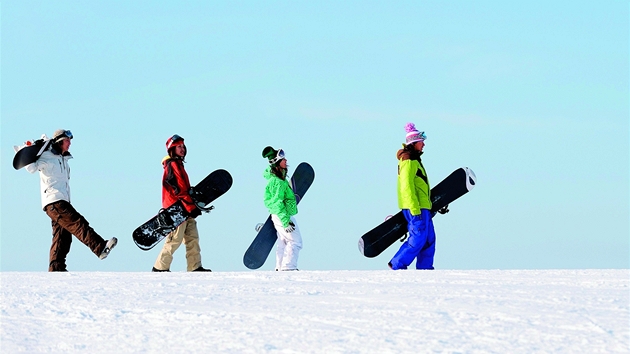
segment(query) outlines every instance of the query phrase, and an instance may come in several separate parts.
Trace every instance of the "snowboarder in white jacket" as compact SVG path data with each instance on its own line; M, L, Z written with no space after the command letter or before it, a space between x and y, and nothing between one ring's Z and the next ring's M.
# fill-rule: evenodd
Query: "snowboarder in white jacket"
M117 239L114 237L106 241L91 228L87 220L75 210L71 203L69 182L70 178L70 169L68 162L72 157L69 150L73 136L69 130L58 129L52 137L52 143L49 149L43 152L36 162L26 166L26 170L31 173L40 172L41 201L43 209L52 221L52 232L53 236L49 260L49 271L67 271L66 257L70 250L73 234L83 243L90 248L93 253L101 259L105 259L117 243Z

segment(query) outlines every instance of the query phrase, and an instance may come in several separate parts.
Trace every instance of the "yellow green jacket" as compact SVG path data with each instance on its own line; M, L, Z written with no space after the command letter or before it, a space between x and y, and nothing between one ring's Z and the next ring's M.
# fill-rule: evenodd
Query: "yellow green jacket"
M430 186L426 171L423 166L420 158L420 154L416 154L402 149L397 152L397 157L399 161L398 166L397 193L398 191L398 205L400 209L409 209L412 215L419 215L422 209L431 209L432 205L430 198Z

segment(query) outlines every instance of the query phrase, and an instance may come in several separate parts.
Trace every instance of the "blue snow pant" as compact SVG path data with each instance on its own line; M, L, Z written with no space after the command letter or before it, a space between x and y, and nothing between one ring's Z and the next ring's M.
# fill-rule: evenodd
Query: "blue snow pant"
M403 209L403 213L408 223L409 238L403 244L390 262L393 270L402 269L406 269L416 257L416 269L434 269L433 264L435 249L435 242L436 238L430 210L426 209L421 209L421 214L417 216L413 216L408 209Z

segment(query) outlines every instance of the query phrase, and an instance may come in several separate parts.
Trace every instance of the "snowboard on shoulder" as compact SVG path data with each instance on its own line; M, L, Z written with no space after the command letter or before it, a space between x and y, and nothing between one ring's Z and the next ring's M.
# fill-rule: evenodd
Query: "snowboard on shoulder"
M178 201L167 208L160 210L158 214L134 230L132 237L137 246L143 250L149 250L157 244L186 220L190 216L184 207L182 201ZM233 181L231 175L226 170L220 169L211 173L195 186L191 188L190 194L197 206L204 208L219 197L229 190Z
M265 263L277 239L277 234L270 215L262 226L258 225L255 229L259 232L245 253L243 258L243 262L246 267L250 269L258 269ZM298 165L290 180L290 184L296 196L296 200L298 204L313 182L315 175L313 168L307 163L303 162Z
M408 223L401 211L396 214L362 236L359 240L358 246L361 253L368 258L376 257L395 242L403 237L407 232ZM432 207L431 211L433 217L441 209L473 189L476 183L476 177L473 171L467 167L457 169L431 190L431 195Z
M13 146L16 153L13 159L13 165L14 169L18 170L32 163L36 162L43 152L48 149L52 141L51 139L40 139L33 141L27 141L24 145L20 146Z

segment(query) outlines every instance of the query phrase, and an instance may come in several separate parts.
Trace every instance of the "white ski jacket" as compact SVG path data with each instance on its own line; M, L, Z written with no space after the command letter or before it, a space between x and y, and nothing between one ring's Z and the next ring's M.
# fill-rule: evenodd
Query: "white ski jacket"
M69 184L70 174L70 168L67 161L73 157L68 153L62 155L50 149L42 153L37 161L25 167L27 171L31 173L40 172L40 184L42 208L54 202L64 200L70 203L70 188Z

